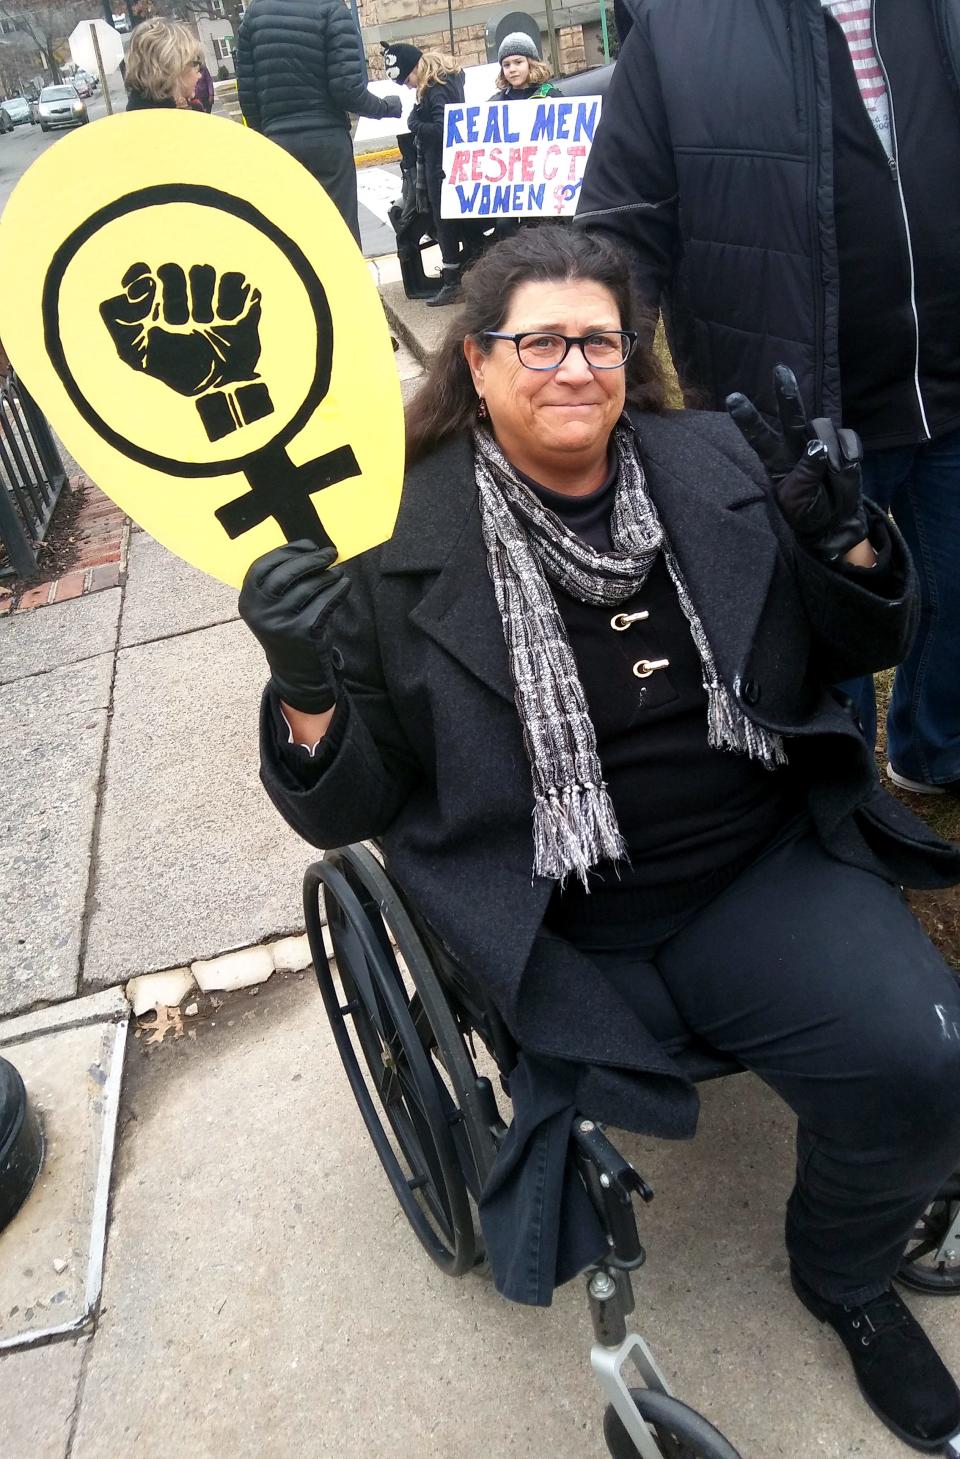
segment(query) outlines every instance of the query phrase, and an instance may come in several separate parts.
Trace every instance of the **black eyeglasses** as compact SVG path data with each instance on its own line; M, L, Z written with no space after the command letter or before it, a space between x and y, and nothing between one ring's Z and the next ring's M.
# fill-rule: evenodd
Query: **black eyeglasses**
M572 346L578 346L590 368L601 370L622 368L634 350L637 340L637 331L627 330L601 331L582 336L571 336L550 332L532 332L510 333L487 330L480 333L486 338L510 341L514 343L520 363L527 369L545 371L557 369L566 358Z

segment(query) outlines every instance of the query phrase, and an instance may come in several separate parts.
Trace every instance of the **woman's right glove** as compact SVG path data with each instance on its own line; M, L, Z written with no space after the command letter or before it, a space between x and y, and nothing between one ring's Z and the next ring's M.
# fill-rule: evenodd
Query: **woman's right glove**
M832 563L868 536L868 522L861 491L862 446L855 431L836 427L825 417L808 422L795 376L789 368L781 364L774 370L774 386L781 431L769 427L751 401L739 392L727 397L725 406L745 438L760 457L773 484L780 511L806 549L824 561Z
M340 566L333 566L337 551L331 547L320 548L305 538L277 548L256 560L246 573L238 601L239 614L259 641L266 656L276 694L289 706L304 713L321 713L334 707L338 692L329 627L336 608L350 590L350 582Z

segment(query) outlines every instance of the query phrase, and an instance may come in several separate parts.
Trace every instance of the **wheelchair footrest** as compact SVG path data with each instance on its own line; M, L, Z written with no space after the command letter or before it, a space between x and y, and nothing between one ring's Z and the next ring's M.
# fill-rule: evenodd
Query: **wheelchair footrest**
M653 1199L654 1192L630 1163L620 1153L595 1122L578 1116L574 1120L572 1130L574 1153L589 1194L611 1237L611 1255L609 1261L628 1270L637 1269L645 1260L645 1253L639 1239L633 1205L634 1193L646 1203Z

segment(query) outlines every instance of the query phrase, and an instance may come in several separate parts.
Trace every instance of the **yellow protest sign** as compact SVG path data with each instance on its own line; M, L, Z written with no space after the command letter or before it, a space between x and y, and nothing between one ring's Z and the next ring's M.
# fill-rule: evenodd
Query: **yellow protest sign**
M155 110L119 116L78 130L46 151L20 180L0 220L0 314L4 344L17 371L85 472L134 519L179 556L228 583L239 585L249 563L275 545L301 537L334 544L345 559L390 537L398 509L403 469L402 403L389 335L375 286L350 232L318 183L280 147L228 120L182 111Z

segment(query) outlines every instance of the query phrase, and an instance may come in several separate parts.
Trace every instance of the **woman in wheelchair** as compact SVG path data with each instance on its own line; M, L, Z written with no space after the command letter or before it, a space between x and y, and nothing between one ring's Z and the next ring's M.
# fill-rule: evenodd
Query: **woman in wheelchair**
M918 1216L954 1168L960 1148L960 998L956 980L910 914L900 887L940 887L960 880L960 849L940 841L881 788L872 756L834 684L899 662L918 618L912 567L895 526L861 495L857 437L805 416L790 370L776 370L781 429L773 430L741 395L724 415L665 409L665 385L631 294L626 263L607 242L551 224L499 244L466 276L463 307L408 413L406 486L393 539L343 566L305 540L268 553L248 571L240 613L264 647L271 674L262 705L262 779L283 817L310 842L325 849L376 836L404 893L492 1001L522 1051L511 1081L515 1120L480 1203L488 1254L500 1290L522 1301L549 1302L553 1286L596 1258L596 1231L556 1233L563 1214L562 1166L572 1111L649 1135L690 1138L696 1125L697 1093L670 1056L694 1035L756 1072L798 1115L797 1180L786 1209L786 1240L796 1296L843 1339L867 1403L909 1445L932 1452L960 1428L960 1394L937 1353L890 1283Z

